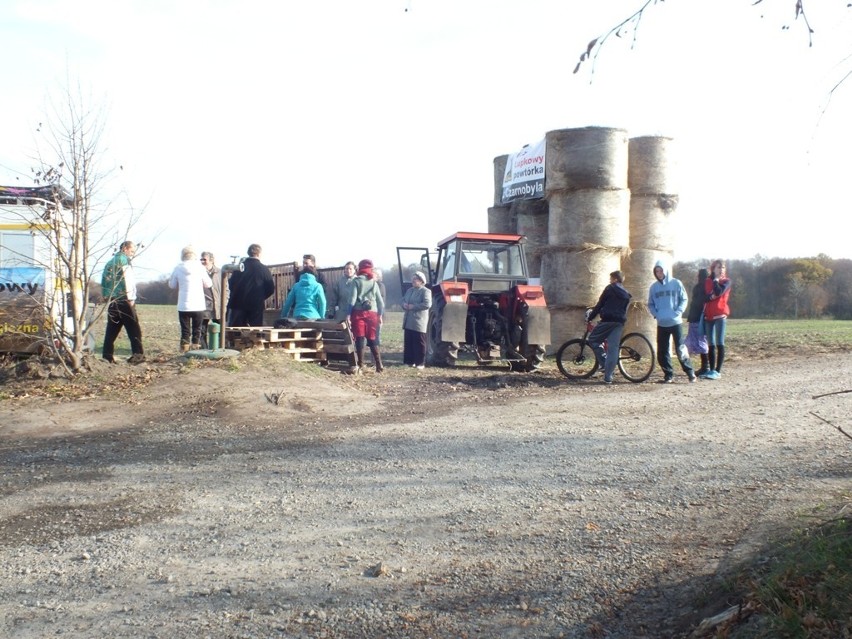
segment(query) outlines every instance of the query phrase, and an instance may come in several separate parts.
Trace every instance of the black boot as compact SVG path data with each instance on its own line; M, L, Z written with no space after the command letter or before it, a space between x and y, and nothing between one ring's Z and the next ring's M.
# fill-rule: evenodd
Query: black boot
M708 366L709 370L715 370L716 358L716 346L709 346L708 359Z
M717 355L715 369L716 372L721 372L722 366L724 360L725 354L725 345L717 345Z
M370 346L371 353L375 363L375 369L377 373L381 373L384 369L383 366L380 352L379 347L375 345Z
M707 373L709 369L708 358L707 354L700 354L701 366L697 372L697 376L701 376Z
M364 365L364 354L366 343L366 338L356 338L355 343L355 347L356 363L354 371L356 373L361 373Z

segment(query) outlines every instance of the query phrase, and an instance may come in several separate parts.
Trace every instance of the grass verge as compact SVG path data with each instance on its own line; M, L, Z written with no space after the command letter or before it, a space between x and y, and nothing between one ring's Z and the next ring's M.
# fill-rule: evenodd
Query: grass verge
M742 602L741 609L755 611L745 624L734 618L714 629L713 634L701 635L735 639L758 638L813 639L817 638L836 639L852 637L852 516L847 512L852 506L852 499L848 496L837 515L820 523L792 532L770 544L757 560L740 569L733 582L733 588Z

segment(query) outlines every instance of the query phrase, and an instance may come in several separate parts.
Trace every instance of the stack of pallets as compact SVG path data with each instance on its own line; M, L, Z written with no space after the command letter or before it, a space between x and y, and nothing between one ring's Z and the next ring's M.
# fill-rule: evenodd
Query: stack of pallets
M318 361L325 364L342 368L355 366L354 340L347 324L328 320L317 321L292 321L287 328L257 327L226 327L225 336L225 347L237 350L243 350L249 348L277 348L290 355L298 361Z
M298 361L324 361L322 331L318 328L282 328L260 327L227 327L225 335L225 347L240 351L251 348L274 348L282 351Z

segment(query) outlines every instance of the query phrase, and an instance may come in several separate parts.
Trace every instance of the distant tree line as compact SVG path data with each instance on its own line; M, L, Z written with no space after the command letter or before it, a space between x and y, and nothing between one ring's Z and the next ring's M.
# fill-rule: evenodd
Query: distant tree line
M730 260L726 262L728 275L733 281L730 300L732 318L815 318L852 319L852 259L834 259L822 254L813 258L768 258L758 255L748 260ZM689 292L696 281L699 267L709 268L710 259L675 263L673 271L675 276L683 282Z
M137 289L138 303L143 304L170 305L176 305L178 298L178 290L169 288L168 283L168 277L164 277L156 281L142 282L137 284ZM104 303L100 282L91 281L90 286L89 301L95 303Z

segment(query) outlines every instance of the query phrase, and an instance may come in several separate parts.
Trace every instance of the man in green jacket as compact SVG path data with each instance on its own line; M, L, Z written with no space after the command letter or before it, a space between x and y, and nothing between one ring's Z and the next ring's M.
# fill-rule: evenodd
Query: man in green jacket
M108 309L107 322L102 353L103 359L114 364L114 343L124 326L130 341L132 354L128 362L134 364L143 363L145 359L142 341L142 333L136 310L136 285L131 262L136 250L133 241L123 241L119 250L105 266L102 276L102 294L109 304Z

